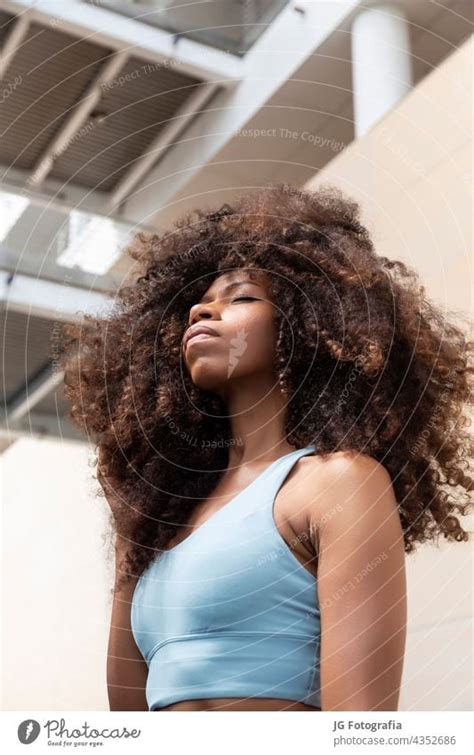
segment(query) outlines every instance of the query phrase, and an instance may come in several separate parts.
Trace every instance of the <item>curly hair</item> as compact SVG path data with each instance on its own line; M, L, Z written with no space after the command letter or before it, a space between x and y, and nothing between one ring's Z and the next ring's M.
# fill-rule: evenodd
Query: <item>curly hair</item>
M180 346L191 308L218 275L237 268L256 269L268 274L270 296L276 307L275 374L286 398L285 431L288 442L298 448L314 443L320 456L346 450L371 455L389 471L397 500L407 554L419 543L439 537L459 541L470 538L456 515L469 513L473 484L468 470L474 443L469 433L472 377L472 345L461 323L462 313L443 310L429 301L415 271L398 261L377 255L367 229L361 224L359 204L331 185L310 191L279 183L240 195L231 208L227 203L216 212L191 211L163 234L138 232L124 251L133 260L129 276L117 292L110 313L99 317L84 313L81 323L63 325L61 360L72 421L96 443L99 494L116 501L111 530L127 543L122 580L139 575L186 521L197 504L210 495L227 466L231 427L221 398L194 385L184 365Z

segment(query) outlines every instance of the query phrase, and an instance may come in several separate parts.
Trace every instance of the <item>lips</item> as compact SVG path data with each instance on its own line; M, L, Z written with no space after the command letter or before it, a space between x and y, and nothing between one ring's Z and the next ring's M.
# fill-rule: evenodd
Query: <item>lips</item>
M186 348L189 342L195 337L199 335L215 336L219 335L215 329L209 326L201 325L197 326L194 326L188 329L185 334L184 339L184 348Z

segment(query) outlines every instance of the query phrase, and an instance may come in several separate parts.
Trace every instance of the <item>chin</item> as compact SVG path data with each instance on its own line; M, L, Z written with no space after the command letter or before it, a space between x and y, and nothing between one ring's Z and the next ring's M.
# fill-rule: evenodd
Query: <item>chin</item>
M205 365L201 365L195 364L190 371L190 376L193 383L195 385L202 390L219 394L227 382L225 375L220 372Z

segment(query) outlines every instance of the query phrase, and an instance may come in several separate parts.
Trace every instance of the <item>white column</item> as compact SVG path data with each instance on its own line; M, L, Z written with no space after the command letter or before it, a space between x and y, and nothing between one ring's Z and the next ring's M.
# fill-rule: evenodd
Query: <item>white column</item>
M394 108L398 101L410 91L412 84L408 22L403 10L396 4L378 3L359 12L352 25L352 73L354 108L355 134L357 138L364 134L389 110Z

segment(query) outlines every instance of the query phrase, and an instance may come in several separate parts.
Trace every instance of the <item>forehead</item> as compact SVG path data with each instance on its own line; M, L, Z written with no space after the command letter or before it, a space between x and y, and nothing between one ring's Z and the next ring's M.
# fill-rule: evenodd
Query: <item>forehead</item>
M234 287L238 283L247 283L254 284L266 289L266 276L262 271L254 270L239 269L223 273L216 278L208 288L206 292L217 293L224 291L230 286Z

